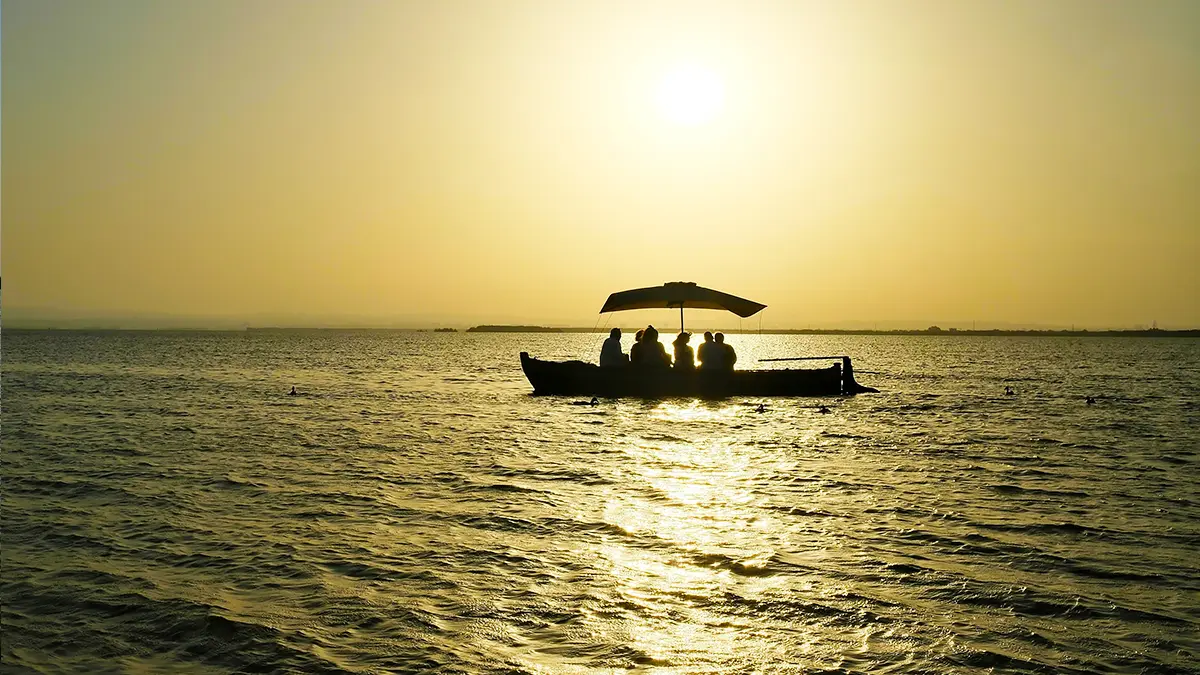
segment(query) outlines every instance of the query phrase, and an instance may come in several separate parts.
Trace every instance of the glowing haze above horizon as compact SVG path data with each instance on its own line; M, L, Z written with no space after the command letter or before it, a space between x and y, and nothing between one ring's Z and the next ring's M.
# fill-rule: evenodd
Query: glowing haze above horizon
M609 292L686 279L766 303L763 327L940 324L1200 327L1200 2L985 1L561 2L42 2L5 0L2 10L4 319L45 312L84 316L167 315L269 322L405 325L528 323L590 326ZM650 311L613 317L617 326L667 319ZM736 317L699 312L696 322L728 326Z

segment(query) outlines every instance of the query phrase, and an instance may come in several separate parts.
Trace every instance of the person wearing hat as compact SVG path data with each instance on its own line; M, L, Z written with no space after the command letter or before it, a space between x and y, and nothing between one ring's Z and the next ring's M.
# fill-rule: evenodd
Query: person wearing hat
M681 370L691 370L695 368L693 348L688 344L691 334L683 330L674 341L674 368Z

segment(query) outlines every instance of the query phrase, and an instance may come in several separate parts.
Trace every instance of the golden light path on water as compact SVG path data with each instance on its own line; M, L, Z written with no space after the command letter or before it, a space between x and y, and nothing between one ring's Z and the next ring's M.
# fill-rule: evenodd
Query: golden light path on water
M763 499L755 494L754 485L793 468L785 459L766 465L740 448L737 438L717 436L698 444L674 440L627 440L616 447L628 460L616 481L626 487L597 495L605 504L603 520L629 536L653 540L663 545L635 546L619 543L598 544L591 555L599 562L617 606L634 609L635 619L612 620L597 612L589 615L593 630L610 640L619 636L641 654L640 665L679 667L735 663L774 663L788 651L776 636L757 631L758 618L737 620L705 608L712 598L730 596L766 602L796 591L793 580L776 579L766 566L783 551L809 550L807 558L815 561L826 541L795 542L777 520L761 511ZM680 423L707 423L726 427L745 414L744 404L692 401L661 403L647 411L647 417L669 429ZM812 653L822 641L820 632L797 630L796 638L803 641L801 651Z

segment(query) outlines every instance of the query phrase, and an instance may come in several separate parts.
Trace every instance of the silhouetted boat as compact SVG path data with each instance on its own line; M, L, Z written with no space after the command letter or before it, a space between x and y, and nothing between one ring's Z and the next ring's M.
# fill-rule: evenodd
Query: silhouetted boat
M679 371L667 368L652 369L635 366L605 367L581 361L556 362L537 359L521 351L521 368L537 394L615 397L653 397L676 396L716 397L733 396L830 396L876 391L855 382L850 357L840 357L840 361L826 368L716 371Z
M537 394L624 397L698 396L705 397L743 396L814 396L845 395L877 391L855 382L851 360L849 356L801 357L773 360L835 360L830 367L811 369L729 370L681 370L647 367L636 364L602 368L595 364L576 360L563 362L541 360L521 351L521 368ZM661 286L612 293L600 313L637 309L679 307L682 333L684 307L727 310L745 318L765 309L765 305L686 282L672 282Z

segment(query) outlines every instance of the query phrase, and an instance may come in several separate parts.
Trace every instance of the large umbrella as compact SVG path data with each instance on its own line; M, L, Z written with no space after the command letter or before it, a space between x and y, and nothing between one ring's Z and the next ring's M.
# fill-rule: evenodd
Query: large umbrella
M661 286L628 290L611 294L600 311L602 313L638 309L670 308L680 307L681 333L683 329L683 307L724 310L729 311L743 318L751 316L764 309L766 305L718 291L698 286L693 282L668 282Z

